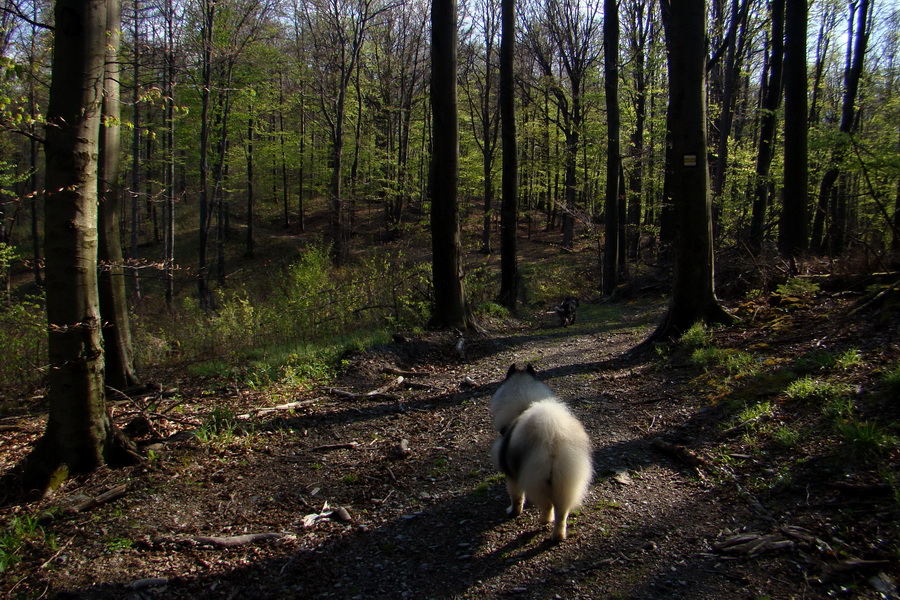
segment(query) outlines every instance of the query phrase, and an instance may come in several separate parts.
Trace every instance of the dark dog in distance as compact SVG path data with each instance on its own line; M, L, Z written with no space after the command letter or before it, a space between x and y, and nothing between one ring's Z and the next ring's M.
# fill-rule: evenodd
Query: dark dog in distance
M555 312L559 318L560 326L566 327L575 323L579 301L577 297L568 297L561 303L554 308Z

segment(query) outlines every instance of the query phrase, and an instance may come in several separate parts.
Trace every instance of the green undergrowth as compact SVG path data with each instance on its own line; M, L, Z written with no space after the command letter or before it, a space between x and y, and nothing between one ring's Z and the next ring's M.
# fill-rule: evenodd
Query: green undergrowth
M900 388L900 364L879 372L858 348L813 349L794 358L774 353L768 344L752 345L748 348L733 348L717 342L717 331L697 323L686 332L678 344L663 353L672 360L683 361L684 357L698 371L693 383L714 404L723 406L721 430L736 435L745 448L764 453L784 453L792 460L801 460L798 449L812 447L837 461L877 465L893 456L900 447L900 425L890 415L897 412L883 409L895 406Z
M46 546L50 551L55 550L57 545L54 536L46 532L39 518L32 515L22 514L24 515L14 515L7 524L0 529L0 575L14 572L16 565L22 561L28 549L38 546Z
M193 297L186 297L168 319L137 319L135 334L142 364L185 363L190 374L197 376L230 379L255 388L279 384L307 386L329 382L340 369L342 357L350 351L385 342L390 332L400 329L414 330L426 321L431 301L430 271L424 264L407 261L401 253L368 256L351 265L334 267L327 245L315 245L305 250L297 260L267 282L265 293L248 285L220 292L214 310L206 314Z

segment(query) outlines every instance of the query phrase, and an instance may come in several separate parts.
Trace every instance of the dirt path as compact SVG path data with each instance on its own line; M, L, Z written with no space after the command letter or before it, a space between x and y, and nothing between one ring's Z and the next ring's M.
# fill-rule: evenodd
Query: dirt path
M727 471L697 470L653 445L660 438L678 447L702 448L717 423L706 399L694 396L688 383L697 372L651 360L623 362L619 357L646 336L664 309L659 303L638 303L614 309L584 305L574 328L524 328L467 340L465 359L457 356L453 337L437 336L385 346L353 357L340 388L361 393L385 386L384 366L422 373L376 397L349 399L328 392L266 400L266 404L305 401L294 413L272 413L253 419L250 433L221 435L207 442L190 437L155 448L148 464L129 473L107 472L60 491L49 507L78 493L90 496L125 482L130 490L121 500L53 522L57 547L30 568L9 595L67 598L591 598L656 599L793 598L844 597L880 597L860 576L853 587L822 584L821 534L788 527L815 525L812 513L762 505ZM570 540L554 546L533 508L515 520L505 520L506 493L488 458L492 435L488 411L489 398L511 362L534 363L543 379L583 420L595 443L595 480L588 500L570 522ZM234 536L266 532L279 534L278 539L227 547L196 536ZM728 551L719 546L738 534L771 543L752 551ZM228 399L238 413L261 400L239 390ZM397 450L402 439L408 443L408 452Z

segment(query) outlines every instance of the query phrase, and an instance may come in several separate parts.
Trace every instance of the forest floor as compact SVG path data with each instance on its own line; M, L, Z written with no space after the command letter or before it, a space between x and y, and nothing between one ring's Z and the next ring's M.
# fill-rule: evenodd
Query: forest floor
M897 598L900 575L900 492L898 486L900 400L882 375L900 362L900 318L885 311L849 316L847 300L820 293L802 300L731 305L743 323L716 331L702 346L730 356L750 355L753 368L738 373L724 362L702 368L684 346L665 347L631 358L627 352L648 336L666 308L660 300L636 300L614 304L583 303L575 326L559 329L547 314L531 322L506 320L487 323L485 333L467 334L462 355L452 333L428 333L349 355L339 380L329 388L267 392L195 378L168 384L131 400L112 400L117 423L130 424L148 457L144 464L70 480L44 501L0 506L0 522L23 524L16 563L0 575L0 598L241 598L555 598L630 599ZM506 492L488 457L493 437L488 401L511 363L529 363L583 421L594 443L595 478L586 502L570 520L570 540L554 545L533 507L514 520L505 519ZM784 389L804 371L844 386L854 423L880 422L883 444L842 436L816 400L789 398ZM24 455L43 427L40 399L32 399L34 410L5 418L0 468L4 473ZM840 368L826 358L848 350L859 358Z

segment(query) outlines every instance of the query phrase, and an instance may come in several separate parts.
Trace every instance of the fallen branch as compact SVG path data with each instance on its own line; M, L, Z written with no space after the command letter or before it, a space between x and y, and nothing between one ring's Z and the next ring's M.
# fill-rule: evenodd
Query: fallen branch
M238 419L248 419L252 417L258 417L273 412L293 410L305 406L311 405L317 403L320 399L315 399L293 402L272 407L260 407L252 409L248 412L237 416Z
M383 373L396 375L403 376L426 376L431 374L427 372L422 372L410 371L399 369L395 367L386 366L381 369Z
M770 534L764 535L753 533L747 533L730 536L721 542L714 544L714 549L723 553L751 556L767 551L793 547L795 545L793 541L787 539L779 534Z
M721 432L719 437L727 437L753 424L769 420L771 415L764 413L742 422L732 427Z
M319 446L309 449L310 452L321 452L342 449L355 449L359 447L359 442L350 442L348 443L344 443L324 445Z
M378 389L363 393L356 393L336 388L329 388L330 392L338 396L350 399L374 399L378 398L390 400L398 400L398 397L392 394L388 394L387 391L404 383L404 376L398 376L396 379Z
M122 484L111 489L95 497L83 501L76 505L65 510L68 513L73 514L87 511L119 498L125 495L127 491L127 484Z
M406 388L410 389L427 390L432 390L436 388L433 385L410 381L404 381L402 385ZM441 392L447 391L442 388L440 388Z
M184 543L225 548L235 547L283 538L286 534L282 533L266 532L267 533L244 534L244 535L221 537L223 536L170 536L159 539L160 542L179 543Z

